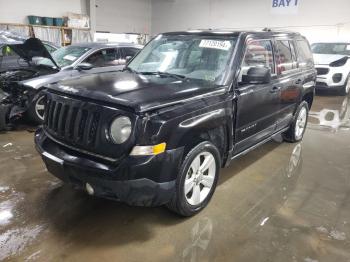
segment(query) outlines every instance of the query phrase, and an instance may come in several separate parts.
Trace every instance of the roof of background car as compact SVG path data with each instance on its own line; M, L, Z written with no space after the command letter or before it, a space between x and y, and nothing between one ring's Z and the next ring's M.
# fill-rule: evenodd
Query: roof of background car
M284 31L273 31L275 30L268 31L270 30L264 31L246 31L242 30L224 29L199 29L197 30L179 31L162 33L162 35L189 35L210 36L239 36L240 34L253 35L276 37L289 36L301 36L300 34L296 32Z
M142 46L140 45L135 44L131 43L114 43L110 42L106 43L98 42L88 42L84 43L80 43L72 44L72 46L86 47L91 48L96 48L113 47L129 47L142 48Z

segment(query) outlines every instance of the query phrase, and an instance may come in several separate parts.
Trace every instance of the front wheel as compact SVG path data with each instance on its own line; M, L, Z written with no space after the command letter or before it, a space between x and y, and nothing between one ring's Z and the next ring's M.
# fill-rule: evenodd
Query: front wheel
M347 78L347 79L344 85L340 91L340 94L344 96L348 94L349 94L350 88L350 74Z
M176 191L171 201L167 206L169 209L183 216L191 216L199 212L207 206L215 190L218 178L220 167L220 155L216 147L212 144L208 142L203 142L191 150L187 155L182 163L176 183Z
M297 109L293 120L289 128L283 135L284 140L294 143L295 142L301 141L304 135L306 129L309 111L308 103L306 101L302 101L304 102L301 102Z

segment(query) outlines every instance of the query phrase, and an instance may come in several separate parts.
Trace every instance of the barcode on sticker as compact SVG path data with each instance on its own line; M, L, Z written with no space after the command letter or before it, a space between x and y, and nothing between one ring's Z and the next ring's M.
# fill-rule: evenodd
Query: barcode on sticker
M224 50L229 50L231 46L231 45L230 41L218 40L201 40L199 47L204 48L210 48Z

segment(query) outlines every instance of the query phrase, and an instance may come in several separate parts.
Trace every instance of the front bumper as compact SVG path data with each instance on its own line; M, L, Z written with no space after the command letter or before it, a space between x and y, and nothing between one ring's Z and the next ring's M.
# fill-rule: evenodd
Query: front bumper
M128 156L116 163L108 163L94 159L77 151L71 150L55 142L46 135L43 129L36 130L35 139L36 150L40 153L48 171L66 183L72 184L83 190L87 182L94 188L94 195L101 197L109 198L121 201L131 205L142 206L157 206L162 205L170 201L175 191L175 182L178 170L181 163L183 148L169 150L156 156L138 156L134 157Z
M344 67L332 67L324 65L315 65L316 68L328 72L325 74L321 74L317 75L316 88L316 89L323 90L334 90L341 89L346 83L348 73ZM333 76L338 74L338 75L341 75L341 80L339 81L334 81Z

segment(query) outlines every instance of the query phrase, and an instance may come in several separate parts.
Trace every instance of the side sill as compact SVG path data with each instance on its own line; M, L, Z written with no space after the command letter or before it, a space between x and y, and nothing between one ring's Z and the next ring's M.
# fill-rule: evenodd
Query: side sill
M233 154L234 150L232 150L228 153L228 157L224 166L224 167L228 167L230 165L231 161L244 155L255 149L271 140L272 139L277 135L282 133L288 130L290 128L288 127L285 128L280 130L256 144L235 155Z

